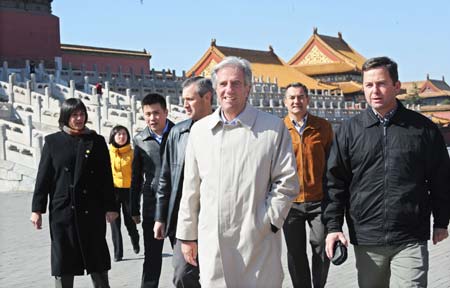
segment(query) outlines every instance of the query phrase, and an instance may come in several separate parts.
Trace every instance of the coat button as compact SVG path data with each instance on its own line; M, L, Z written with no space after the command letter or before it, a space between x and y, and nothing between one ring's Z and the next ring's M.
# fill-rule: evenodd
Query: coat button
M83 194L87 194L87 190L85 189L83 189L82 192Z
M64 167L64 171L67 172L69 172L70 171L68 167Z
M88 215L86 214L90 213L86 210L85 212L84 210L84 214Z
M73 206L72 204L71 209L74 210L75 208L74 204Z

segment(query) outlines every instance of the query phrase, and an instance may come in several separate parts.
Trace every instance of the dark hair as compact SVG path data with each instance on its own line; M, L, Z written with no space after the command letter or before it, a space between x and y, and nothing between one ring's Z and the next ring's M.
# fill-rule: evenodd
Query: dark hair
M211 92L211 105L213 101L214 90L212 85L212 81L210 79L200 76L194 76L190 78L188 78L182 83L181 88L184 89L190 86L195 84L196 86L196 94L197 92L200 97L202 97L209 92Z
M297 88L302 88L304 90L306 97L310 96L308 95L308 91L307 87L303 84L299 82L294 82L289 84L288 84L285 89L285 95L286 97L286 93L288 89L292 87Z
M160 104L163 110L167 110L166 100L165 99L161 94L155 93L152 93L148 94L143 98L141 102L141 106L143 107L147 105Z
M366 61L365 62L362 67L362 76L364 76L364 72L374 68L382 67L386 67L390 76L390 77L394 84L399 80L398 76L398 72L397 63L391 59L387 57L383 56L384 57L377 57L371 58Z
M85 125L88 119L88 115L86 107L80 99L76 98L69 98L64 101L61 106L59 119L58 121L60 130L61 129L63 129L63 126L68 126L68 124L71 114L75 112L76 111L80 111L84 112L86 116L85 121Z
M111 144L115 147L119 148L126 145L130 143L130 134L128 130L125 126L119 125L117 125L111 130L109 140L109 144ZM121 130L125 130L125 131L127 135L127 140L125 144L121 146L117 144L114 138L115 138L115 135Z

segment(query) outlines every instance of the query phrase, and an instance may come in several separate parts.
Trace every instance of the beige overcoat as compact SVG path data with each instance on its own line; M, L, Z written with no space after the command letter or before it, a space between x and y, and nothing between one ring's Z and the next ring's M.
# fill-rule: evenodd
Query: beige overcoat
M223 123L220 116L220 108L209 116L204 118L193 125L188 142L186 152L183 192L180 205L176 235L178 239L189 240L198 240L201 287L281 287L283 276L281 261L281 231L274 233L271 229L271 224L281 229L293 201L299 190L299 186L295 159L289 134L281 119L268 113L262 112L247 104L245 109L239 116L235 125Z

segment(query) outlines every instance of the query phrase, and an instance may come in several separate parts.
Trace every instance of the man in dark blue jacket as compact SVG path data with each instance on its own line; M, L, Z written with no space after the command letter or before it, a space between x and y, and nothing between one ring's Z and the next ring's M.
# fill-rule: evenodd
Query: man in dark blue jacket
M328 230L326 241L326 250L328 257L332 258L335 242L339 240L348 246L347 240L342 231L343 218L345 213L350 236L350 241L354 246L359 287L427 287L428 257L427 241L430 237L430 214L433 213L433 245L448 237L449 209L450 205L449 158L441 133L432 121L420 114L405 108L395 97L400 89L396 62L386 57L368 59L363 66L363 87L366 100L370 107L360 114L342 124L335 137L328 162L328 190L323 203L323 220Z
M161 159L164 152L165 143L170 130L174 125L171 121L167 119L168 113L164 96L154 93L145 96L141 103L145 121L148 126L134 137L134 155L132 165L132 178L130 190L130 207L132 218L136 224L141 222L140 204L141 194L143 195L142 225L144 238L144 259L142 281L141 288L153 287L158 287L162 263L162 258L163 240L153 238L153 232L155 208L156 199L155 195L161 168Z
M200 76L196 76L185 80L182 85L182 97L184 101L184 107L189 119L179 123L173 127L168 137L166 145L156 198L156 207L154 231L154 237L158 239L163 239L168 236L174 250L173 260L174 272L173 284L177 287L200 287L199 280L199 268L186 262L182 253L180 242L175 239L178 210L181 197L184 171L184 159L187 141L192 124L196 121L212 113L212 102L214 91L210 80Z

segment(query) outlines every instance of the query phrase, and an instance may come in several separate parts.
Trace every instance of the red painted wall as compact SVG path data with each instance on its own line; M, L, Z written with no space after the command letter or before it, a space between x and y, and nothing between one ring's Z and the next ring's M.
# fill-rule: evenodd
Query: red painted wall
M97 64L97 72L107 72L107 66L109 65L111 73L118 73L118 67L121 66L123 73L129 73L131 67L136 75L141 73L141 68L143 68L145 74L148 74L150 69L149 59L144 57L141 58L139 57L115 56L111 55L97 55L76 53L70 53L62 51L63 68L68 68L70 62L72 65L72 69L76 70L81 69L83 62L87 71L93 70L93 64Z
M2 9L0 11L0 62L8 61L9 67L23 67L26 60L34 60L38 64L40 60L44 60L46 67L54 67L54 56L61 56L60 43L59 18L53 15L35 12L31 12Z

